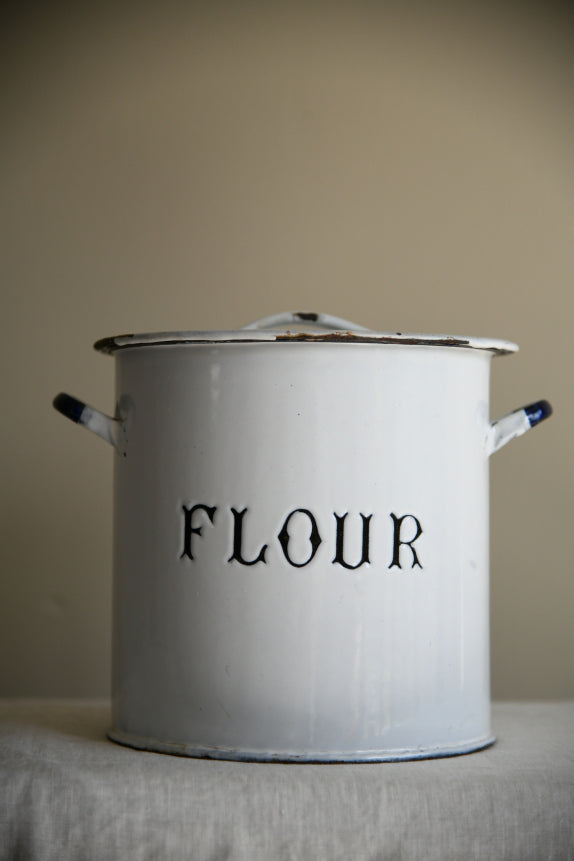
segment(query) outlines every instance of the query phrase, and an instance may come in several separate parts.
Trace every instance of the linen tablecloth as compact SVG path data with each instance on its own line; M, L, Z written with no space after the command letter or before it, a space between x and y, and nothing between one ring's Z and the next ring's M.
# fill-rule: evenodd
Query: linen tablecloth
M381 861L385 859L511 859L533 861L574 859L574 703L494 703L493 728L499 739L491 749L468 755L435 760L371 764L258 764L202 760L136 751L110 742L105 735L110 719L107 701L4 700L0 702L0 858L93 861L117 859L195 859L217 861L228 859L332 859Z

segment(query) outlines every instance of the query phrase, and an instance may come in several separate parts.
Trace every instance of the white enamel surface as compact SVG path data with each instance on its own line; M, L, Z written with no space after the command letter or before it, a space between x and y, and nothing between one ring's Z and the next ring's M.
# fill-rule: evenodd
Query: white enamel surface
M518 409L511 413L492 423L487 440L487 450L489 454L494 453L512 440L524 434L531 428L531 424L524 409Z
M218 755L316 759L382 759L454 752L480 747L490 739L488 598L488 397L490 353L449 347L347 344L256 344L166 346L123 350L117 354L117 392L126 412L124 455L116 454L115 518L114 737L148 740L148 747ZM314 514L322 540L311 563L295 568L285 559L278 536L287 515L298 508ZM411 568L412 552L405 544L400 551L401 569L393 566L393 514L417 516L424 531L414 543L423 568ZM345 558L352 565L361 559L360 514L371 515L370 563L351 571L336 563L336 514L346 513ZM229 560L233 550L233 508L245 509L243 555L251 561L267 543L266 562L247 567ZM217 506L212 525L202 511L194 522L203 532L193 536L194 561L184 556L184 506ZM293 515L289 551L294 562L303 562L310 552L308 517ZM404 541L415 535L413 519L404 521Z
M116 447L118 435L117 424L115 420L86 404L81 414L80 423L88 429L115 447Z

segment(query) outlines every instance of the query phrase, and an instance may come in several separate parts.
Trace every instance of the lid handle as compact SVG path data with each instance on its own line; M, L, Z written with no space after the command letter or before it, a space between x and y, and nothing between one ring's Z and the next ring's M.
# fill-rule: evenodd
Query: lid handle
M244 330L263 329L274 328L286 325L299 325L302 323L309 323L314 326L332 331L339 331L343 330L360 331L367 332L372 330L357 324L335 316L320 313L308 312L283 312L278 314L265 317L257 320L243 327Z

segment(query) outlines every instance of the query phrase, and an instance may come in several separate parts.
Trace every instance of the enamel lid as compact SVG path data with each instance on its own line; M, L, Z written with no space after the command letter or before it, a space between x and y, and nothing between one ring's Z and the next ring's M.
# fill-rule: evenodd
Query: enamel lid
M397 332L377 332L354 323L326 314L306 312L286 312L258 320L238 330L222 331L185 331L133 334L114 336L98 340L94 346L97 351L112 354L122 349L166 345L248 343L268 342L283 343L316 343L385 344L451 347L478 349L496 354L507 354L517 352L517 344L504 340L436 334L420 334Z

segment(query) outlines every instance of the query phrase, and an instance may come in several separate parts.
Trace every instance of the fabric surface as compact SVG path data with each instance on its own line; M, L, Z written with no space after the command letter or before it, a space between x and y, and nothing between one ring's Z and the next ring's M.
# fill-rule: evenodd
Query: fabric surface
M374 861L385 859L510 859L534 861L574 859L574 703L494 704L492 725L499 741L489 750L459 757L411 762L368 764L257 764L202 760L136 751L106 740L110 705L98 701L5 701L0 702L0 859L85 860L194 859L216 861L227 859L368 859Z

